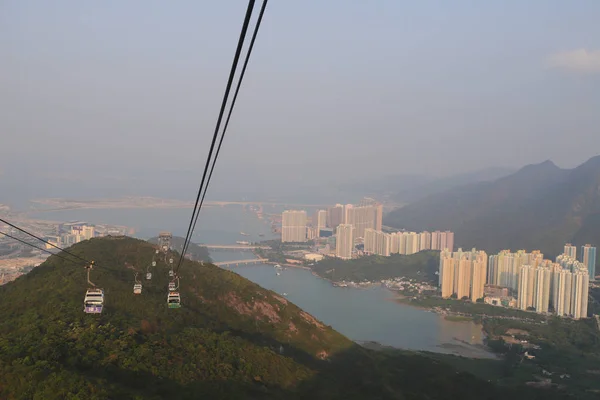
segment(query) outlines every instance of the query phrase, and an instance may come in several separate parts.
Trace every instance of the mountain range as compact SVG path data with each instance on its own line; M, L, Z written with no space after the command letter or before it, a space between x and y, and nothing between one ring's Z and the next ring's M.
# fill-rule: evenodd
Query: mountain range
M96 262L89 279L105 291L105 307L102 314L88 315L83 312L83 297L88 287L85 266L66 253L51 257L28 274L0 287L0 398L7 399L275 399L497 399L546 399L563 398L559 392L497 386L429 357L407 352L377 352L361 347L274 292L264 289L234 273L207 263L185 260L179 271L182 308L167 309L168 266L163 259L179 256L175 252L159 258L151 280L143 280L143 294L133 295L134 276L151 265L156 248L149 243L126 237L103 237L81 242L68 249L70 253Z
M355 182L339 185L339 190L343 193L350 193L356 196L361 196L366 195L399 203L410 203L421 199L433 194L440 193L455 187L480 182L491 181L508 175L515 172L514 169L502 167L491 167L483 169L445 177L436 177L423 175L407 174L400 174L385 176L378 179L363 180Z
M600 156L595 156L574 169L561 169L550 161L525 166L513 174L488 182L482 182L456 187L441 193L431 195L389 213L385 219L384 224L397 228L417 231L424 230L451 230L455 232L455 247L471 248L476 247L491 253L504 249L539 249L548 256L553 257L560 253L565 243L570 242L580 246L587 243L600 244Z

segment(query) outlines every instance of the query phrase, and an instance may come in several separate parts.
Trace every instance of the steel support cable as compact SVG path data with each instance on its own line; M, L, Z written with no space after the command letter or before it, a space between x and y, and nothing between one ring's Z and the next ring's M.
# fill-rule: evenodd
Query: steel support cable
M83 258L64 249L47 241L42 238L35 235L9 222L1 218L0 217L0 222L2 222L20 231L21 232L26 234L38 240L72 256L76 258L89 264L91 262L90 261Z
M244 22L241 30L236 51L230 72L228 81L216 125L200 185L193 210L188 229L177 265L176 270L178 270L183 260L191 239L192 227L195 220L195 216L198 210L198 206L208 171L210 163L220 128L220 127L227 103L229 95L239 60L240 54L244 43L247 30L254 6L255 0L249 0Z
M30 243L9 234L8 233L0 232L0 235L3 235L17 241L29 246L47 253L51 255L73 263L79 263L74 260L65 257L58 254L55 254L48 250L41 247L36 246ZM88 263L87 260L86 263Z
M198 211L195 216L190 235L190 241L198 219L212 176L215 166L231 117L248 64L260 26L268 1L269 0L264 0L261 8L247 52L234 94L219 143L211 167L201 199L200 203L198 207ZM180 263L178 263L176 273L179 269ZM185 252L181 254L184 256Z

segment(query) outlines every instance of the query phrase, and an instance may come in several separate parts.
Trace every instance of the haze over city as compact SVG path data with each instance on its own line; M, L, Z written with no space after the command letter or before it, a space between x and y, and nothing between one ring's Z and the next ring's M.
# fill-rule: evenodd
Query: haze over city
M0 399L291 399L532 400L593 400L600 394L600 172L600 1L387 1L145 1L0 1L0 393Z
M386 174L420 174L443 176L494 166L516 168L550 159L562 167L574 167L595 154L600 146L600 114L600 28L597 23L600 4L593 0L576 2L577 6L559 1L447 2L412 2L382 1L372 3L340 1L273 2L255 50L208 196L259 191L265 196L306 186L314 188ZM187 1L174 4L155 1L84 3L76 1L4 1L0 6L0 50L3 56L0 84L0 130L12 141L0 147L0 181L17 175L47 186L102 188L116 196L122 192L146 194L155 176L169 183L173 197L189 198L205 157L224 86L231 49L223 44L235 41L243 11L243 1L210 3ZM341 169L349 171L342 175L332 172Z

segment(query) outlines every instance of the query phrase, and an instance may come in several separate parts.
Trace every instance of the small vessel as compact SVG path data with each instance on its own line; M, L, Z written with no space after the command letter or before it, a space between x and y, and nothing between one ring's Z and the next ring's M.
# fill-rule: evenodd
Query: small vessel
M236 241L236 244L243 245L250 245L250 242L246 241Z
M274 268L281 268L281 265L277 264L276 265L275 263Z
M276 272L276 275L279 276L282 274L280 272Z
M241 231L240 234L240 235L245 236L250 236L250 234L246 233Z

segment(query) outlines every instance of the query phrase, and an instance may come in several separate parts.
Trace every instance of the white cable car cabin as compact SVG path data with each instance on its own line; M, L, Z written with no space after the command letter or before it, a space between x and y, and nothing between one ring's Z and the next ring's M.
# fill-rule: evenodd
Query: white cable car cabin
M152 276L152 273L148 272L146 275L146 279L149 280L151 280Z
M133 290L134 294L141 294L142 292L142 285L140 283L136 283L135 285L134 283L134 288Z
M84 313L93 313L97 314L101 313L103 309L104 297L104 290L96 288L92 288L87 290L84 299Z
M174 271L173 270L169 270L169 276L172 277L174 276Z
M175 291L176 289L175 283L173 282L169 282L168 289L169 287L169 291Z
M179 308L181 307L180 300L180 296L178 292L169 292L167 300L168 308Z

